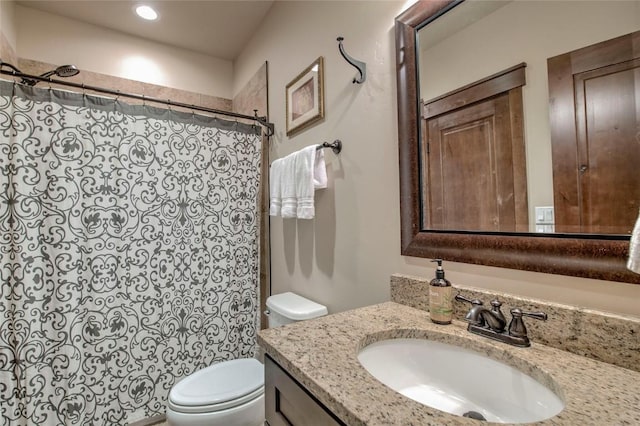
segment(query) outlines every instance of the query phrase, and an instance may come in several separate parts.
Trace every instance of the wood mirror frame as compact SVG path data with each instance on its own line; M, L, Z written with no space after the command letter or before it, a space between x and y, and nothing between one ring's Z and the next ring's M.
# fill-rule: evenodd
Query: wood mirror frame
M419 145L420 141L418 70L416 51L416 31L462 1L460 0L435 0L431 1L419 1L398 16L395 21L396 61L400 184L401 236L401 255L428 258L439 258L459 262L589 278L640 284L640 275L626 269L629 244L629 236L617 236L556 234L552 235L537 234L430 231L422 229Z

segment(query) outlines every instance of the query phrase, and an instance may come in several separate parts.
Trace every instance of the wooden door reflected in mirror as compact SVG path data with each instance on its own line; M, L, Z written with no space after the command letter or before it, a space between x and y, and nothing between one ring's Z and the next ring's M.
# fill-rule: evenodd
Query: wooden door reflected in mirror
M528 217L525 151L522 123L523 110L522 97L522 88L525 84L525 63L511 68L426 102L422 111L423 128L421 146L423 194L423 222L425 229L438 230L454 230L501 232L528 232Z
M548 60L552 152L553 156L554 196L556 232L599 234L630 234L637 218L640 204L640 174L637 169L640 164L640 98L638 94L640 79L640 31L559 55Z

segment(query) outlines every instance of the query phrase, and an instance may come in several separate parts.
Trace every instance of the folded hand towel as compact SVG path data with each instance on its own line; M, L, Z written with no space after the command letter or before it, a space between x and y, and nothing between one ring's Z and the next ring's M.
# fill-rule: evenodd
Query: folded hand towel
M300 219L311 219L315 216L314 195L315 188L326 188L327 184L326 166L324 159L324 153L322 149L318 150L316 144L305 148L295 153L295 191L297 202L296 216Z
M640 274L640 216L639 216L633 229L630 241L629 253L629 257L627 263L627 268L632 271Z
M295 168L296 164L295 163L297 153L292 153L282 159L282 170L280 188L282 201L281 214L283 218L295 218L297 205L295 181L296 183Z
M314 169L313 173L314 189L322 189L327 187L327 183L328 181L327 177L325 160L324 155L324 150L316 148L315 152Z

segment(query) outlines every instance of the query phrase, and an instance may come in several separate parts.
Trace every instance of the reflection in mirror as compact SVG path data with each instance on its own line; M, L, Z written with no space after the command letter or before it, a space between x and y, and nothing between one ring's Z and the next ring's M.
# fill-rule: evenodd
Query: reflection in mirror
M522 88L525 84L525 64L522 64L425 102L422 107L421 175L423 184L423 228L437 230L499 231L503 232L528 231L525 155L522 121L523 113Z
M572 60L562 56L638 30L640 26L640 1L516 1L468 0L457 5L419 30L417 44L422 131L421 135L422 229L471 231L612 234L630 234L636 219L640 200L640 174L633 172L640 159L636 136L640 124L636 82L640 75L632 40L623 46L628 52L608 52L606 61L562 76L550 66ZM522 105L482 105L488 100L464 96L465 91L478 89L478 84L518 63L526 63L526 78L516 95L510 90L489 95L491 104L501 96L508 100L520 96ZM564 88L548 97L559 80L572 82L570 96L582 103L573 105L573 111L558 108ZM567 143L566 123L577 125L577 134ZM429 110L450 98L450 109ZM521 147L509 142L522 137L522 163L518 163ZM591 70L618 66L596 77ZM628 64L620 69L619 63L627 60ZM572 61L584 62L584 55Z
M604 228L563 229L554 234L544 227L540 233L534 219L558 218L548 210L539 215L536 207L551 207L559 211L558 198L570 200L568 211L574 213L582 208L578 198L588 207L590 192L576 196L553 190L558 175L557 166L573 169L569 179L575 186L581 184L579 174L584 162L574 166L560 159L569 151L555 149L558 133L570 134L567 129L575 129L571 156L575 162L585 157L577 148L584 145L585 138L574 113L577 105L583 105L585 97L576 104L574 95L549 98L549 91L559 79L566 82L566 78L550 77L547 64L562 55L639 29L640 1L540 1L518 0L503 2L487 16L499 15L511 7L530 7L529 12L512 18L511 22L490 25L487 39L459 41L456 36L434 36L441 40L427 48L433 52L437 44L458 41L458 47L448 46L444 56L424 59L428 64L422 66L419 48L429 43L418 36L418 30L433 28L447 15L471 2L484 4L488 1L431 0L419 1L398 16L395 23L400 181L401 249L403 255L445 259L459 262L640 284L640 274L631 273L626 267L629 248L627 230L613 232ZM452 102L466 102L476 96L473 84L485 82L515 70L519 65L524 74L522 81L500 91L519 89L522 97L524 165L526 187L519 195L526 193L527 232L521 232L517 222L514 231L483 231L466 225L450 230L449 225L429 227L429 213L424 204L430 195L429 174L424 173L425 160L422 137L426 132L427 123L421 117L434 109L443 96L453 95ZM579 7L572 12L578 23L556 12L533 10L551 4L559 8ZM469 18L456 27L464 31L482 24L482 20ZM640 81L633 70L624 76L634 75L633 85L627 86L626 93L637 93L635 81ZM555 19L563 25L561 33L546 27ZM634 103L630 109L634 125L638 126L638 108ZM520 36L520 28L534 27L535 33ZM583 60L571 58L571 53L564 61L580 65ZM609 210L616 209L619 202L609 202ZM629 196L627 201L639 198L623 188ZM565 66L572 74L581 67ZM572 76L569 87L577 94ZM640 41L633 38L631 45L640 46ZM620 12L617 6L628 7L627 12ZM543 41L542 45L530 44L536 40ZM587 163L587 170L598 165ZM444 22L443 27L456 26ZM566 92L567 85L558 85ZM612 99L618 103L619 94ZM627 185L638 185L630 180ZM591 136L587 133L587 146ZM462 209L472 208L463 204Z

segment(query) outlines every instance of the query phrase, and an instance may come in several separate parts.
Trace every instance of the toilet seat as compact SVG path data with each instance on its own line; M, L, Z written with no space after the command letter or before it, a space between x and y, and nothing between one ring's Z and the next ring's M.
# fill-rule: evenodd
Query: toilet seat
M227 409L237 407L258 398L264 394L264 387L261 388L249 394L237 399L218 404L211 404L199 406L192 406L176 404L170 400L168 401L169 408L177 412L187 414L213 413Z
M171 389L169 396L169 407L173 410L184 413L202 413L219 411L241 405L261 396L264 392L264 367L258 360L250 358L227 361L212 365L184 378Z

